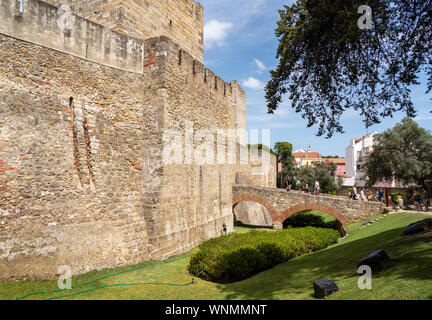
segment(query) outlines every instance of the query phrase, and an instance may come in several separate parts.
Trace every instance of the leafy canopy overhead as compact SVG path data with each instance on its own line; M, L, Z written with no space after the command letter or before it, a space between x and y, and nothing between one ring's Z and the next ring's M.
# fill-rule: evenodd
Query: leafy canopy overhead
M362 15L358 13L358 8L366 2L362 0L297 0L294 4L279 11L280 17L275 32L280 41L276 57L280 60L277 68L271 71L271 79L266 86L267 112L272 113L277 109L285 93L292 102L292 107L308 121L307 127L319 125L318 135L330 137L336 132L344 132L340 121L342 114L350 108L358 111L367 127L380 122L382 118L391 116L397 111L405 112L407 116L414 117L416 113L411 100L409 86L419 84L418 78L420 71L428 75L427 94L432 91L432 0L369 0L366 4L372 8L372 29L359 29L358 20Z

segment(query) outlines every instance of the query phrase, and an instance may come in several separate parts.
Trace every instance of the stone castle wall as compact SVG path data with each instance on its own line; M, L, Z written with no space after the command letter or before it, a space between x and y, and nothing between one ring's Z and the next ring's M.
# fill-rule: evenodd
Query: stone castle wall
M165 99L164 118L164 131L171 130L180 134L181 162L164 165L159 197L159 206L152 216L152 226L155 232L149 237L155 249L154 255L158 257L165 257L187 251L206 239L220 235L225 224L228 232L232 230L231 190L232 180L230 166L217 164L214 157L207 163L200 164L190 160L195 156L191 153L188 161L187 147L192 147L192 153L202 142L196 133L206 128L213 139L217 130L226 130L235 128L232 119L233 108L231 96L233 90L237 89L236 83L227 84L172 41L164 37L151 39L155 52L166 52L165 69L165 86L161 93ZM185 133L190 133L191 144L187 146L189 139Z
M70 5L74 12L83 17L118 32L143 39L161 36L166 36L181 44L183 48L191 54L197 61L203 62L203 40L204 10L200 3L190 0L168 0L166 1L156 0L68 0L64 1L60 0L43 0L46 2L59 6L63 3Z
M252 165L248 162L234 165L208 163L190 163L168 164L164 162L164 132L171 129L182 133L189 122L195 131L205 128L211 131L240 128L233 119L246 110L244 92L236 82L226 83L168 38L164 36L143 40L113 32L101 26L78 17L74 18L76 30L68 34L55 28L57 8L37 0L24 0L24 12L17 14L15 1L1 1L0 9L0 280L46 279L55 277L60 265L70 265L74 274L100 268L131 264L151 259L161 259L187 251L206 239L220 235L225 226L229 232L233 227L231 200L236 173L240 172L251 180ZM31 28L46 33L31 37ZM194 148L200 145L201 137L192 139ZM233 145L226 141L227 148Z
M0 182L0 279L49 278L56 274L58 265L69 265L75 273L93 269L138 262L148 257L146 214L141 205L151 196L142 192L160 179L161 172L154 171L148 179L142 168L142 158L160 155L159 136L156 125L161 122L162 106L157 94L158 82L161 75L156 71L144 74L125 72L12 38L0 35L0 161L8 166L1 169Z

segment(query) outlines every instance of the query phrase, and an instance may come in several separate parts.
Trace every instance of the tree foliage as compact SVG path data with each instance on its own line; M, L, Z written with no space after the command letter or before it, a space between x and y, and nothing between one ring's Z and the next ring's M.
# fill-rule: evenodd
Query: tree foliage
M286 164L287 162L291 162L294 160L292 152L293 147L291 143L287 142L276 142L274 148L276 151L276 152L283 164Z
M344 132L339 119L345 111L352 108L360 113L367 127L380 122L382 118L392 116L393 112L401 111L411 118L416 114L410 95L410 86L418 83L419 72L424 72L428 75L427 94L432 90L432 0L369 0L367 4L372 8L372 30L361 30L357 24L359 19L358 8L365 3L360 0L297 0L294 4L279 11L280 17L275 31L280 40L276 58L280 59L277 68L271 71L271 79L266 86L266 94L268 113L274 113L286 92L295 111L308 121L308 127L319 124L318 136L325 134L330 137L336 132Z
M277 153L272 150L271 148L266 145L264 145L260 143L261 144L249 144L247 145L249 149L255 149L264 150L276 156L277 156Z
M292 152L293 147L291 143L287 142L276 142L274 146L280 162L282 163L282 171L278 178L278 187L285 187L285 182L287 178L291 177L294 173L295 168L293 163L294 159Z
M326 193L337 192L339 188L335 178L337 168L336 164L331 162L327 163L320 162L316 162L313 166L304 166L299 169L296 175L297 180L300 182L301 186L298 187L301 188L307 183L309 186L309 188L312 188L315 182L318 181L320 185L320 189L322 193Z
M431 132L419 126L416 122L409 118L405 118L398 124L382 133L374 136L374 151L367 159L365 163L365 168L370 179L369 183L373 185L377 181L390 181L394 180L399 181L407 185L413 183L423 186L428 191L428 186L426 180L432 180L432 136Z

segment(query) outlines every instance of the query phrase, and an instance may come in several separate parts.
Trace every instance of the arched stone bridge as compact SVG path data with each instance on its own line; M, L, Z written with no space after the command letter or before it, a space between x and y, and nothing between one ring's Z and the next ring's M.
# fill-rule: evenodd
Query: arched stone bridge
M274 228L282 228L283 221L295 213L306 210L318 210L332 215L339 222L340 226L367 218L382 212L384 207L383 203L356 200L352 200L346 197L339 196L325 195L316 196L299 191L287 191L284 189L242 186L233 186L233 198L232 203L233 207L240 202L245 201L253 201L259 203L267 209L273 220L273 224Z

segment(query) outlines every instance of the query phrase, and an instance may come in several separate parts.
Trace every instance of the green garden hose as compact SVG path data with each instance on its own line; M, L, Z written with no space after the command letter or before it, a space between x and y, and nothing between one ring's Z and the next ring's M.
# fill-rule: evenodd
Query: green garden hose
M190 285L194 283L194 278L192 281L188 283L183 284L165 283L156 283L158 282L150 283L152 282L146 283L135 283L115 284L102 286L86 290L80 292L63 295L45 299L46 300L52 300L74 295L82 294L83 293L100 289L108 287L120 286L141 285L157 285L180 286L185 286ZM192 255L188 255L183 257L164 262L157 262L127 270L112 274L101 277L78 285L73 288L73 289L81 287L97 281L103 279L115 276L121 274L134 271L158 264L167 264L175 262L181 260L186 259ZM33 295L37 295L57 292L64 291L64 289L56 289L58 290L53 290L41 292L30 293L16 299L17 300L21 300L25 298Z

